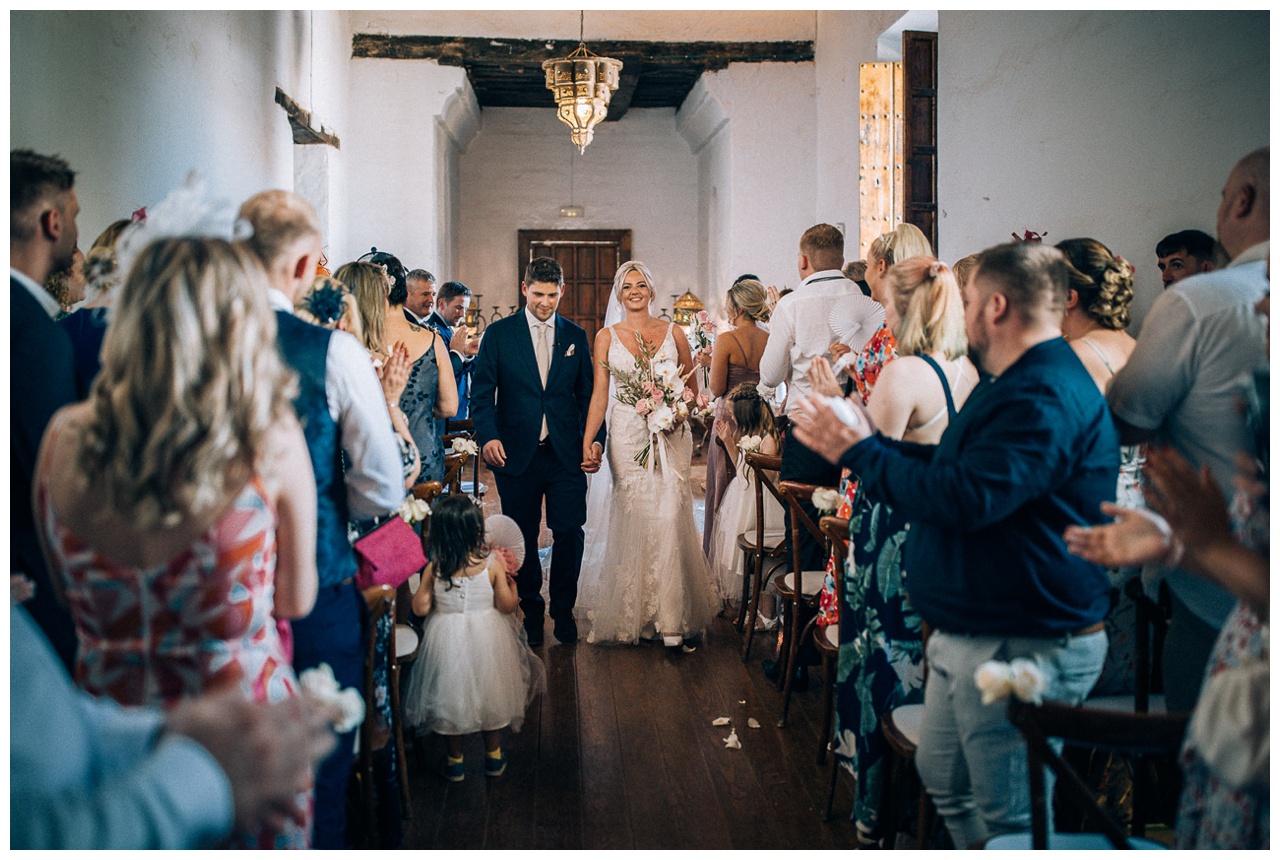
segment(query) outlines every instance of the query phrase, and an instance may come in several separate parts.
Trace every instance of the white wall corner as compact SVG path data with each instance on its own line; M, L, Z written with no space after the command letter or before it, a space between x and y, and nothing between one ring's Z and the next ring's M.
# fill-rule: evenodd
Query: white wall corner
M707 82L708 78L705 73L699 79L684 101L676 116L676 128L688 144L692 153L696 156L703 148L729 120L728 113L720 99Z
M469 80L464 76L459 87L449 95L442 108L438 121L459 153L465 152L482 127L482 116L479 104Z

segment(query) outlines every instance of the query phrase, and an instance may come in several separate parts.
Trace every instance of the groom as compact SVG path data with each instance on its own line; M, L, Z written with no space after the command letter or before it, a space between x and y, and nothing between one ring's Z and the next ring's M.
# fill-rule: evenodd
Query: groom
M586 517L586 474L600 469L605 431L603 426L593 446L593 457L583 461L583 432L593 388L594 368L585 330L555 313L563 293L563 270L555 260L540 256L528 264L520 287L527 303L523 311L490 324L484 334L472 376L471 411L484 459L493 470L504 513L516 521L524 536L526 553L516 581L530 646L544 643L544 602L541 596L542 572L537 550L544 497L548 529L552 530L554 550L550 570L550 608L556 639L567 644L577 641L578 633L573 613L584 543L583 527Z

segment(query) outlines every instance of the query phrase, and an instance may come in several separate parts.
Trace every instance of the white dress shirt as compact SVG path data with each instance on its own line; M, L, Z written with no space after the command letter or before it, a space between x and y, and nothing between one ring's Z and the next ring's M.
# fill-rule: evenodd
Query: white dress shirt
M56 299L44 288L23 272L11 267L11 278L22 284L35 299L48 313L51 319L55 319L61 309Z
M837 301L851 302L859 328L854 335L843 340L855 352L861 351L880 324L870 325L877 313L883 321L883 308L876 302L863 295L857 284L849 280L837 269L816 272L808 277L791 293L781 298L770 317L769 337L760 365L760 387L772 390L784 382L788 385L787 414L794 414L802 401L812 393L807 377L808 368L814 358L828 355L831 344L840 338L829 322L833 305Z
M524 311L536 359L537 355L540 335L539 326L547 326L546 333L546 350L547 369L548 375L555 347L556 315L555 313L545 322L534 316L526 303ZM540 434L540 441L546 439L548 435L548 429L545 415L544 414ZM543 384L545 389L545 380Z
M325 381L326 398L330 415L339 426L341 446L348 456L348 468L345 474L349 515L353 518L380 516L397 509L405 497L403 467L384 394L368 352L361 342L348 333L336 330L332 333L326 358ZM293 313L293 306L282 292L271 288L268 294L272 309Z

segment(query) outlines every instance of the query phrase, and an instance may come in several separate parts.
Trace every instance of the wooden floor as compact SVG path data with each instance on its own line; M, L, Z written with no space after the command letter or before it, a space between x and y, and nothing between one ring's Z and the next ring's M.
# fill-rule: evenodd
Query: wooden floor
M852 802L851 780L845 775L839 779L832 822L822 822L830 769L816 764L821 718L820 672L812 670L810 690L794 694L788 728L776 728L782 695L762 674L760 661L773 653L773 643L758 634L750 665L740 661L740 637L726 619L718 618L694 654L673 654L656 642L632 646L560 645L547 627L546 644L536 650L548 669L548 692L533 704L520 733L503 733L508 769L502 777L488 780L483 773L483 747L478 735L466 740L466 780L449 784L437 774L445 750L440 737L420 738L410 753L411 818L404 823L404 847L438 849L687 849L850 848L857 844L848 815ZM486 514L500 510L491 474L482 469ZM724 747L730 727L712 727L717 717L730 717L743 747L737 751ZM746 721L753 716L762 727L751 730Z
M503 777L488 780L483 773L483 748L478 736L466 739L466 781L450 784L435 773L445 749L439 737L422 738L410 761L412 819L405 823L405 847L440 849L633 849L852 848L856 842L848 814L852 800L850 780L840 777L832 822L822 822L829 768L815 765L821 705L817 682L794 698L788 728L776 728L782 695L762 676L758 658L749 666L739 661L739 638L727 620L719 619L694 654L672 654L659 644L630 646L560 645L547 630L547 644L537 649L548 670L548 692L532 706L522 731L503 737L509 764ZM729 716L743 746L735 751L724 746L729 727L712 727L713 719ZM749 716L761 722L761 729L747 728Z

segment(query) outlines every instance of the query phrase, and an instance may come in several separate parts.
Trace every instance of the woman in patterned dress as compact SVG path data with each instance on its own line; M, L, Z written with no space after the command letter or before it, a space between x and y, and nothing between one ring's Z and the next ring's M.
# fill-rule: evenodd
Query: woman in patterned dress
M159 705L235 686L253 701L277 702L298 695L297 681L279 640L273 617L304 617L314 603L317 586L315 559L316 501L310 466L304 437L289 402L294 380L275 350L275 317L268 305L265 273L249 252L217 239L174 238L157 241L142 251L116 301L113 323L103 344L102 369L86 401L55 413L43 442L36 475L37 514L56 583L65 589L79 635L76 681L92 694L109 696L124 705ZM237 835L240 847L308 847L310 795L299 796L298 818L277 831Z

